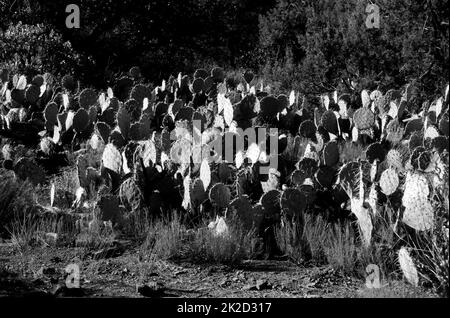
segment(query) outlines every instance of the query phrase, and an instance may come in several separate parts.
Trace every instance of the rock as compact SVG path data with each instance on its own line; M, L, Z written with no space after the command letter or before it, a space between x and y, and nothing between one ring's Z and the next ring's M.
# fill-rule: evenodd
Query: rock
M165 291L166 289L162 283L156 282L151 282L145 285L137 286L137 292L142 295L142 296L147 297L157 298L162 297L165 295Z
M230 281L226 278L225 278L221 280L218 285L220 286L218 287L225 287L229 285L230 285Z
M256 285L257 290L263 290L272 289L272 286L265 280L257 280Z
M114 247L110 247L104 248L93 253L92 255L93 259L98 260L104 258L104 259L116 257L121 255L122 253L123 255L124 249L120 246L112 246Z
M244 286L243 286L242 290L248 291L253 290L257 290L257 286L253 284L248 284Z

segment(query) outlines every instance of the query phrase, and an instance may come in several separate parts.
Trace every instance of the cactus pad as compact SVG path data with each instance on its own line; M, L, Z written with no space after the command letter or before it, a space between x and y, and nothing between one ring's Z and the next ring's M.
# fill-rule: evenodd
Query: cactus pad
M75 90L77 85L73 77L69 75L65 75L62 79L62 86L67 90L71 91Z
M19 178L23 180L28 180L34 185L42 184L45 180L45 172L36 162L29 158L23 157L18 160L14 167L14 171Z
M35 85L32 85L28 87L25 92L25 97L29 104L35 104L38 100L40 96L40 87Z
M304 212L306 208L306 197L302 192L297 189L289 189L289 188L282 192L280 202L281 208L283 215L289 219L289 220L296 219L296 220L301 219Z
M230 201L230 197L231 197L230 191L224 184L220 183L217 183L213 186L212 186L209 192L209 198L212 204L221 209L223 209L227 207Z
M280 191L276 190L271 190L262 195L261 199L260 200L260 204L263 206L266 213L266 217L272 220L278 220L280 215L281 210L280 201L281 195Z
M96 104L97 102L98 97L96 93L93 89L87 88L80 93L79 100L79 106L87 110L88 109L92 106Z
M80 133L84 132L86 128L87 128L90 122L88 113L85 109L81 108L75 113L75 114L73 118L73 128L75 132Z
M401 269L407 281L412 285L416 287L417 287L419 283L419 279L417 270L411 257L406 247L402 247L398 252L398 259L400 266Z
M57 124L58 107L56 103L52 102L46 105L44 112L44 116L45 120L51 124L53 126Z
M151 100L152 96L152 92L150 88L142 84L138 84L132 88L130 95L130 99L135 99L139 106L141 110L142 109L144 98L148 98L148 100Z
M40 144L40 148L42 152L48 156L54 155L53 154L55 150L55 145L51 137L45 137L41 139Z
M328 142L325 146L323 152L323 160L325 164L326 165L330 167L331 167L335 165L339 162L339 148L337 142L332 141L334 142Z
M105 195L101 197L98 203L98 206L100 210L100 214L99 216L101 221L112 221L113 223L117 223L120 221L121 217L121 211L119 205L119 199L117 196L108 194L110 195Z
M335 180L336 174L336 170L333 168L328 166L324 166L319 168L315 175L315 178L318 184L322 187L326 189L327 189L331 188Z
M200 205L205 201L208 199L208 195L204 188L206 188L203 183L202 180L198 178L194 180L190 186L190 195L189 195L191 202L192 207L196 207Z
M409 139L409 150L412 151L416 148L424 145L423 135L422 132L418 131L414 131L411 135Z
M332 110L327 110L322 114L321 121L321 126L325 128L327 132L328 132L335 135L339 135L339 133L338 122L335 114Z
M304 138L315 139L316 137L316 127L313 121L311 120L305 120L300 124L299 131L300 136Z
M143 201L143 196L139 187L133 178L128 178L120 185L119 196L122 206L123 204L128 211L138 212L140 208Z
M106 145L103 153L102 158L103 166L118 174L120 173L122 165L122 157L120 153L114 145L110 143Z
M357 110L356 110L354 114L353 115L353 120L356 127L360 130L366 130L372 128L375 123L375 115L370 109L366 108L361 108Z
M390 149L386 156L386 162L388 166L388 167L392 167L396 169L397 170L402 170L403 168L403 161L401 153L396 149Z
M381 189L382 192L386 195L392 195L397 189L399 185L399 179L397 171L391 168L390 168L386 170L381 174L381 176L379 182Z
M422 130L423 128L423 124L422 119L418 118L417 119L413 119L409 121L406 125L405 130L405 135L408 136L413 133L417 131L417 132Z
M402 203L406 208L411 207L418 206L421 202L428 201L428 197L430 193L430 189L427 180L425 176L421 174L413 172L409 172L406 177L404 188L403 198L402 199Z
M376 142L369 145L366 151L366 159L371 163L372 163L377 160L379 162L380 162L384 161L386 156L386 152L384 148L381 143Z

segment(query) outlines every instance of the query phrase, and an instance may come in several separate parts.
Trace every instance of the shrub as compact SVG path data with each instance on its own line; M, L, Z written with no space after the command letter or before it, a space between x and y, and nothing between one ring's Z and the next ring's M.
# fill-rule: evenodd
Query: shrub
M413 79L418 79L424 92L431 94L438 93L448 77L449 48L448 35L449 29L445 25L448 14L448 1L430 1L426 4L417 2L412 5L398 2L378 1L381 17L381 29L367 29L365 23L366 16L365 9L367 3L355 0L349 1L308 0L300 2L292 0L277 0L276 5L265 15L260 18L259 31L261 49L264 53L263 64L265 78L283 88L296 88L306 93L315 94L333 90L343 83L348 90L352 80L378 83L383 91L400 86Z
M227 235L219 236L214 235L212 231L208 229L205 222L203 227L196 229L189 229L181 222L181 218L174 213L171 218L165 218L156 220L149 226L147 238L142 247L144 251L149 254L155 255L159 258L173 260L187 260L197 263L215 263L232 265L240 263L243 259L250 259L255 256L260 242L257 238L254 231L246 232L235 222L231 221L229 227L229 231Z
M56 76L60 76L74 71L78 57L72 48L70 43L63 40L62 36L44 24L31 25L23 24L20 22L14 25L12 24L4 31L0 31L0 67L9 69L13 73L23 74L30 78L40 73L44 69Z

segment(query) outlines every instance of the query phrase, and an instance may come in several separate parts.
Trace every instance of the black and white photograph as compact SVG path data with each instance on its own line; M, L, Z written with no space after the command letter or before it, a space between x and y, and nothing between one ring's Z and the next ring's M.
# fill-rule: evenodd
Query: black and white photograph
M35 299L125 299L143 304L165 302L165 314L195 314L199 316L281 313L283 306L316 302L322 309L330 299L449 299L449 0L0 0L0 300Z

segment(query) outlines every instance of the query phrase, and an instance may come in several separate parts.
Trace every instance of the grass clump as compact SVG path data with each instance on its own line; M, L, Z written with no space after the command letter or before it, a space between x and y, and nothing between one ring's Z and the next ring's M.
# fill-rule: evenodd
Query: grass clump
M0 168L0 237L8 236L10 231L8 230L17 220L21 220L23 226L25 226L24 221L28 215L32 215L36 213L34 194L35 191L32 185L27 181L23 181L15 177L14 173ZM26 220L27 223L32 221Z
M253 231L245 231L233 221L230 221L228 225L228 232L222 235L216 235L212 230L207 227L206 222L199 229L189 229L182 223L181 219L178 215L174 214L169 218L163 218L155 221L150 225L147 237L142 247L147 253L154 255L159 258L169 260L184 260L196 263L215 263L232 265L240 263L242 260L251 258L255 255L258 244L258 240Z

